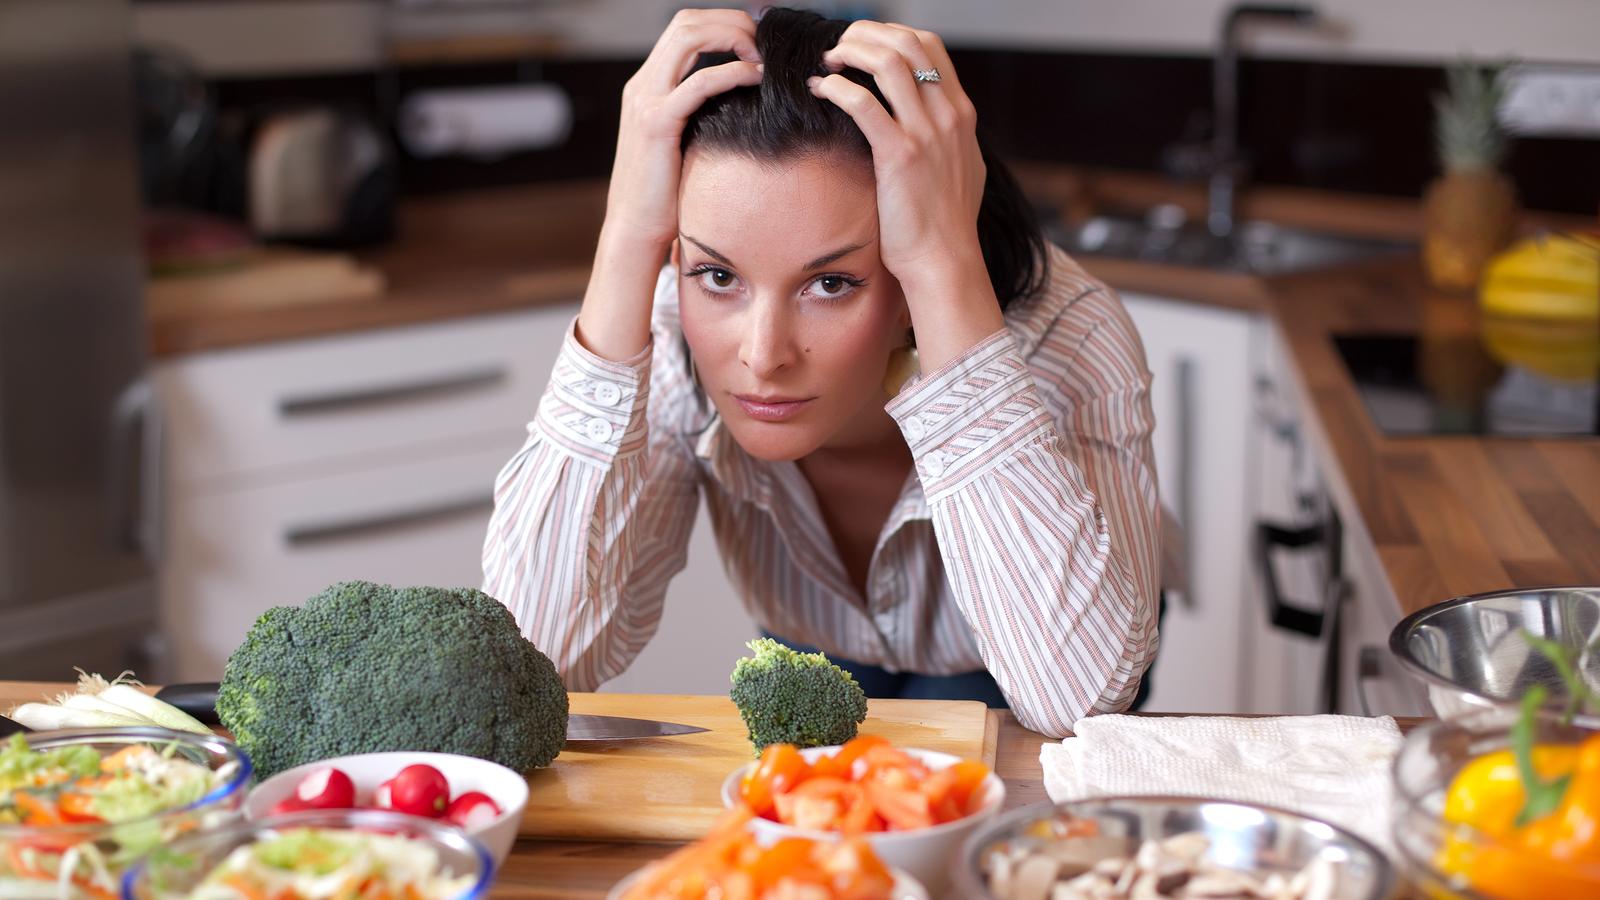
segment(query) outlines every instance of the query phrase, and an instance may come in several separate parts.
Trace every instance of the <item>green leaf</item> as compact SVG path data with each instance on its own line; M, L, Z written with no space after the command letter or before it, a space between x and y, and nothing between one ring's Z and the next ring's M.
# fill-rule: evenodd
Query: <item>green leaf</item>
M1567 696L1562 721L1564 725L1571 724L1573 718L1580 708L1586 708L1591 712L1600 712L1600 700L1577 673L1576 663L1583 653L1576 648L1565 647L1554 641L1542 638L1524 630L1522 634L1525 640L1548 659L1556 669L1562 680ZM1594 649L1592 644L1588 649Z
M1526 796L1526 801L1516 820L1516 827L1523 827L1554 812L1561 804L1570 781L1570 774L1548 782L1541 781L1533 763L1534 723L1548 693L1542 685L1536 685L1525 694L1522 700L1520 715L1510 734L1512 749Z

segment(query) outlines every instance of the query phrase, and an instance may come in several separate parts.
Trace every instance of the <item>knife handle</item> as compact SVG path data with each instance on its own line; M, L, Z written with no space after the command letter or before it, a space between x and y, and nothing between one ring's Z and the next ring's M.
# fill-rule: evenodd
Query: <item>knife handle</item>
M167 703L194 717L204 724L215 726L221 724L215 709L219 684L215 682L209 683L184 683L165 686L156 693L155 698Z

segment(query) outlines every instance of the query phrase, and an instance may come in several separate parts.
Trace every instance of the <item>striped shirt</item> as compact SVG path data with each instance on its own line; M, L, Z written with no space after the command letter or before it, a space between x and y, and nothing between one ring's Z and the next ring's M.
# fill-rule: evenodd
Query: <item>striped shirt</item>
M1125 710L1155 653L1161 518L1151 440L1150 377L1139 336L1117 296L1053 247L1048 285L1006 310L1006 326L939 371L912 379L887 406L912 452L913 468L879 535L863 598L839 558L810 488L795 463L756 460L740 448L694 380L677 320L677 273L668 265L656 283L651 346L627 362L607 361L584 350L570 328L524 445L499 474L484 552L485 591L508 605L524 634L552 658L571 690L591 690L624 671L656 632L669 579L683 568L699 501L705 499L726 570L753 619L765 629L844 658L897 671L947 675L987 668L1025 728L1060 737L1084 714Z

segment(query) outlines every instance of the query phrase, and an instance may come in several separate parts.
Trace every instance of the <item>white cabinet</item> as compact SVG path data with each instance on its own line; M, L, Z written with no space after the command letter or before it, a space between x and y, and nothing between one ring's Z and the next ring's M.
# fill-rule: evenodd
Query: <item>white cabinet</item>
M1269 526L1291 539L1274 547L1265 560L1255 554L1254 606L1265 613L1271 602L1262 565L1271 565L1280 600L1292 607L1282 618L1304 620L1295 610L1321 614L1324 628L1314 636L1296 633L1292 628L1265 626L1248 630L1250 672L1244 709L1254 712L1428 715L1423 689L1397 666L1387 647L1388 634L1402 616L1381 561L1346 490L1332 448L1307 402L1306 394L1274 328L1264 330L1255 394L1256 463L1252 472L1254 528ZM1301 547L1289 546L1299 539L1307 540Z
M161 577L161 616L168 649L164 678L213 680L257 616L274 605L296 605L335 581L357 579L398 584L480 586L482 546L496 472L520 445L575 307L562 305L496 315L264 345L176 358L154 372L167 427L165 536Z
M481 586L481 555L495 475L523 441L576 305L558 305L509 313L273 344L177 358L161 364L154 373L167 425L165 542L161 575L161 614L168 652L162 679L213 681L256 617L274 605L296 605L335 581L359 579L400 585ZM688 693L725 692L728 672L755 629L733 596L704 522L697 530L687 570L674 581L660 632L636 664L608 689Z
M1268 317L1136 294L1122 296L1139 329L1153 377L1151 396L1157 426L1153 438L1162 499L1185 526L1189 590L1170 593L1147 711L1305 714L1323 712L1335 691L1338 711L1360 714L1362 693L1374 713L1413 714L1422 711L1420 694L1391 661L1385 639L1400 615L1379 560L1354 510L1337 508L1327 482L1338 473L1301 398L1294 372Z
M403 585L478 586L483 582L479 560L491 506L493 477L518 446L514 440L477 452L330 471L321 475L238 489L178 495L169 507L169 539L162 577L163 614L178 678L189 680L215 678L256 617L272 606L297 605L332 583L350 579Z
M1153 377L1151 396L1157 426L1153 435L1162 502L1176 513L1186 532L1188 589L1169 593L1158 656L1152 672L1152 694L1145 708L1150 711L1223 712L1243 709L1244 635L1254 609L1247 606L1247 529L1246 479L1249 460L1251 346L1259 326L1255 315L1137 294L1121 295L1140 333Z

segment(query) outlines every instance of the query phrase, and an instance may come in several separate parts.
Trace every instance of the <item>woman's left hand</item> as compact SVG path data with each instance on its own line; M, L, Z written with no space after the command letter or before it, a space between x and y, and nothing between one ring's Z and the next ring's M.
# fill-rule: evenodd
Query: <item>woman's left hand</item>
M871 144L878 206L880 255L885 266L904 286L914 320L939 316L941 343L950 347L929 346L927 329L917 339L925 368L951 359L1004 324L989 281L978 240L977 221L987 174L976 139L976 109L962 89L946 49L936 34L895 24L857 20L847 28L837 45L822 56L825 66L834 71L847 67L870 73L893 110L893 116L867 89L837 73L807 81L814 95L829 100L850 114ZM916 82L913 71L936 69L939 82Z

